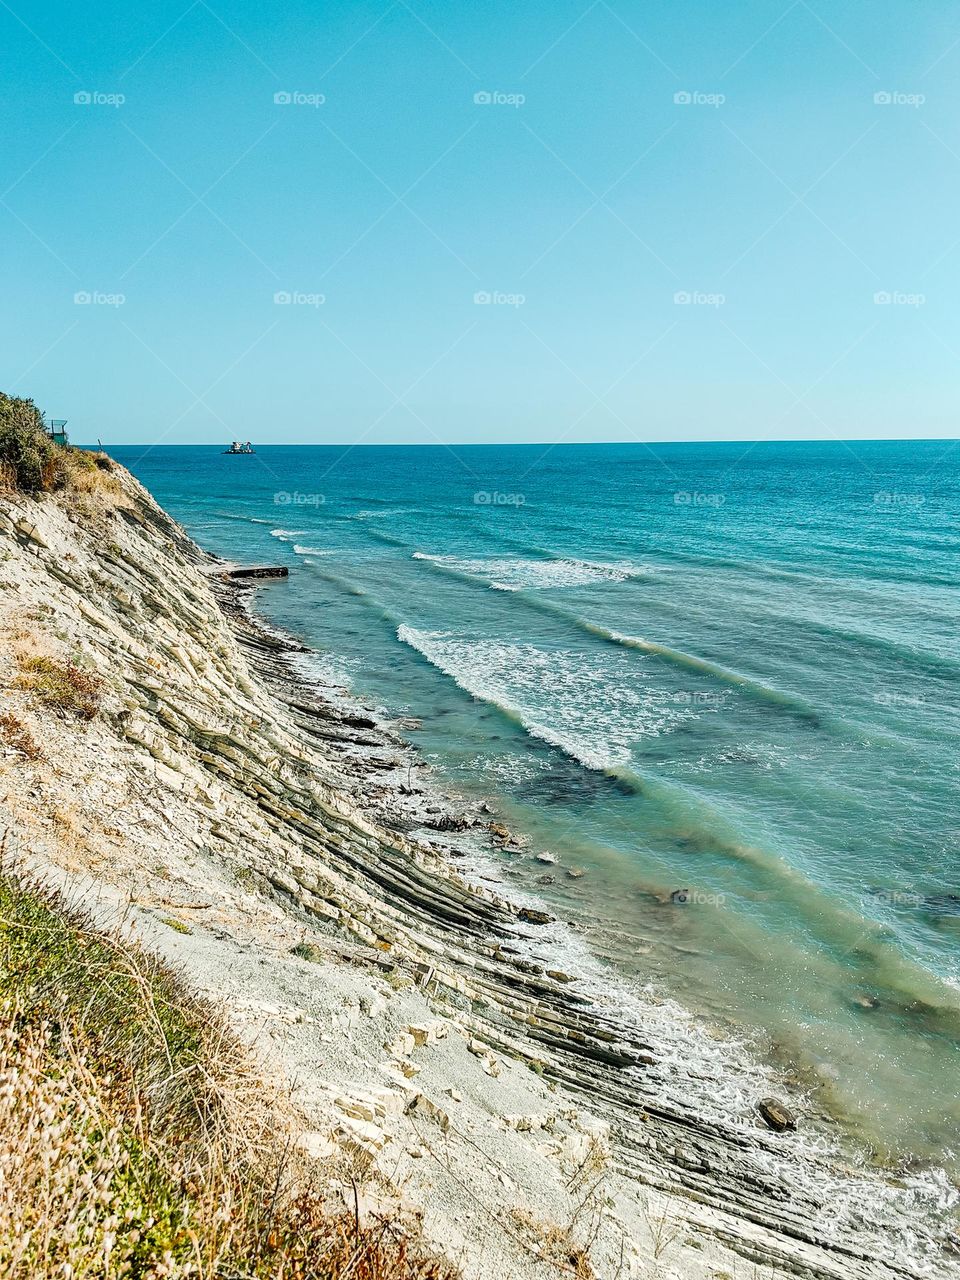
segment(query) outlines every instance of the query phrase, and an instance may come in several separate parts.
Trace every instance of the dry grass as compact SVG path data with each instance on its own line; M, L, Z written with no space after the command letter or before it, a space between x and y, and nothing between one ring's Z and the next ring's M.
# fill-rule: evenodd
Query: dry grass
M112 474L114 465L111 459L105 454L74 448L68 448L63 451L61 462L63 477L63 487L72 492L82 494L97 494L118 498L122 493L122 487L116 476Z
M73 664L42 654L18 656L19 674L14 682L15 687L30 691L41 705L48 707L65 716L72 715L85 720L92 720L98 712L103 681Z
M0 715L0 738L9 747L15 750L25 759L31 761L41 761L43 756L28 727L15 714L3 711Z
M596 1273L589 1259L589 1247L592 1242L578 1243L575 1237L574 1222L565 1226L541 1220L524 1208L515 1208L510 1212L514 1222L522 1231L528 1242L536 1245L536 1252L541 1261L579 1280L596 1280Z
M53 894L34 884L25 884L9 871L0 873L0 1280L316 1280L456 1280L448 1266L425 1256L397 1224L386 1220L362 1227L358 1217L324 1211L324 1185L291 1158L291 1119L210 1007L191 995L172 971L136 946L98 934Z

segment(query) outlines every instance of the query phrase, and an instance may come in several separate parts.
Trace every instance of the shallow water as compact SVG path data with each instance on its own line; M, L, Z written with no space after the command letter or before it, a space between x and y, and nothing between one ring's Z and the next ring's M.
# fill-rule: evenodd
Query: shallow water
M262 611L321 651L326 672L389 710L423 719L415 741L440 774L468 794L496 795L509 823L558 856L556 867L504 855L505 875L550 900L620 971L661 988L698 1012L751 1031L884 1155L953 1161L960 1146L960 786L960 601L956 565L960 533L960 454L946 442L828 444L394 448L270 447L240 458L207 448L112 449L206 548L230 558L289 563L292 577L259 593Z

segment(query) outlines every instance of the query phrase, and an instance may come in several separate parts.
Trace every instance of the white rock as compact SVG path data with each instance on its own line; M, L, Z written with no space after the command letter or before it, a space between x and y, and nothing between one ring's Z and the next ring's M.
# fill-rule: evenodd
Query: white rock
M328 1158L335 1154L337 1150L337 1145L330 1136L317 1131L308 1131L301 1134L297 1140L297 1145L312 1159L320 1160Z
M407 1028L408 1034L413 1037L415 1044L420 1047L435 1043L439 1040L445 1038L447 1034L447 1028L445 1024L439 1021L434 1022L413 1024Z
M394 1040L385 1044L384 1047L389 1054L396 1058L400 1058L405 1057L412 1053L416 1045L416 1041L414 1037L408 1033L404 1032L399 1034Z
M371 1123L349 1117L343 1117L337 1128L337 1137L340 1145L349 1149L376 1152L383 1148L389 1140L389 1136L379 1127Z
M450 1122L449 1115L436 1104L422 1093L417 1093L409 1104L407 1110L426 1117L432 1120L445 1132L449 1128Z

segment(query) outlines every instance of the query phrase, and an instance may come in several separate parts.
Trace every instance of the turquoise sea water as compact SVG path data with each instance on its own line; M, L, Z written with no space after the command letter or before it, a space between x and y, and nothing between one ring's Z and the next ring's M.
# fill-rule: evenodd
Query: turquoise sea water
M260 592L260 609L320 651L326 673L395 714L417 716L424 726L410 735L442 777L469 795L495 796L509 824L558 857L556 867L504 857L504 874L541 895L628 979L671 995L712 1023L742 1030L819 1091L818 1097L884 1156L955 1161L960 1150L960 606L960 449L947 442L390 448L270 447L240 458L203 446L112 449L206 548L237 560L286 562L292 576Z

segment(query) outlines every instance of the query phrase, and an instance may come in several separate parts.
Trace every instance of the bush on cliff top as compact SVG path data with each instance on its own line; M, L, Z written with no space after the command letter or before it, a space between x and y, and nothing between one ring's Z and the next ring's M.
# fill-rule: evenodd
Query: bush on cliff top
M28 494L32 496L66 488L80 492L106 491L115 493L119 490L115 480L109 473L113 465L106 455L55 443L47 431L43 414L31 399L12 397L0 392L0 489Z
M421 1254L393 1223L364 1227L351 1215L331 1215L324 1207L324 1187L291 1178L284 1130L241 1046L210 1007L190 993L176 974L141 948L101 934L55 894L0 868L0 1170L0 1279L13 1280L224 1280L456 1280L451 1269Z
M43 415L32 400L8 396L0 391L0 467L5 487L33 494L48 491L62 486L66 476L63 456L66 451L52 440L46 430Z

